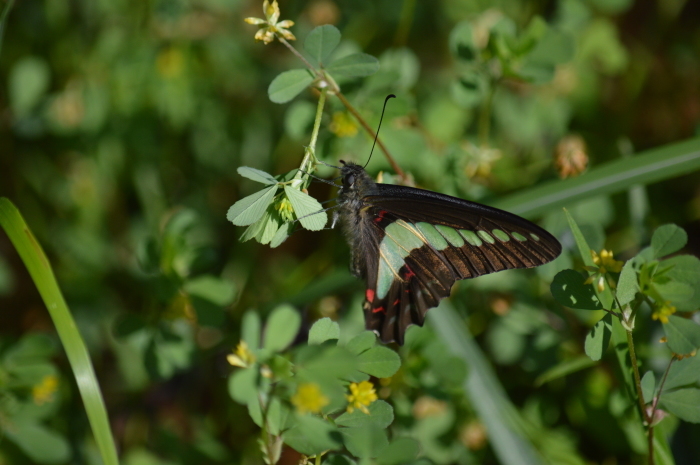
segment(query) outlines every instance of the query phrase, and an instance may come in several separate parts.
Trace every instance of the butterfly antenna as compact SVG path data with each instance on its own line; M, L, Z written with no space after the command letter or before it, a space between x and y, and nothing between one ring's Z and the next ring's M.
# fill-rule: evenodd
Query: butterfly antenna
M369 157L367 161L363 167L364 168L366 167L371 159L372 154L377 141L378 136L381 125L383 118L384 113L387 103L390 98L395 98L397 97L393 94L389 94L385 99L384 105L382 111L380 118L380 120L373 144Z

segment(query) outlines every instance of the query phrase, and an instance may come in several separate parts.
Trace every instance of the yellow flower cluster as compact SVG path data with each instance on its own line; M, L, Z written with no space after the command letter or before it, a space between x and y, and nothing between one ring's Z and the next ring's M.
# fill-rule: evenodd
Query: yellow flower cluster
M351 394L346 396L349 403L347 409L348 413L352 413L356 409L360 409L364 414L369 414L369 410L367 408L370 404L378 399L375 389L372 383L368 381L363 381L359 383L350 383L350 390Z
M355 121L345 112L337 112L333 114L332 121L330 125L330 130L339 137L351 137L357 134L358 130L358 127Z
M267 0L263 1L263 9L266 19L251 17L245 18L245 22L249 24L256 25L260 28L255 35L255 39L263 42L267 44L271 43L274 39L277 34L287 40L296 40L295 36L287 29L295 24L290 20L278 21L280 16L280 12L277 0L273 0L272 4Z
M240 341L236 349L235 354L230 354L227 356L227 360L231 365L239 367L245 368L255 363L256 359L255 355L250 351L245 341Z
M329 399L325 396L323 394L319 386L314 383L303 383L298 386L296 393L292 396L291 401L299 413L319 413L323 407L329 404Z
M660 322L664 324L668 323L669 319L668 317L676 312L676 307L672 306L667 300L661 307L656 309L652 314L652 319L662 321Z
M53 397L58 388L58 378L54 375L45 375L39 383L32 388L32 396L35 404L40 405L53 400Z
M277 209L280 215L284 221L289 222L294 221L294 211L293 207L291 203L287 197L282 197L276 204L275 208Z
M605 249L603 249L599 256L595 251L591 250L591 253L594 263L599 266L599 273L604 274L607 272L613 272L620 273L625 262L614 260L612 252Z

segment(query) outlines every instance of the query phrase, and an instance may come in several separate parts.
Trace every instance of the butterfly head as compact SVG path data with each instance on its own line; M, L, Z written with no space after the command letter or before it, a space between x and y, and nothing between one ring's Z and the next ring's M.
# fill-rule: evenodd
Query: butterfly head
M346 194L357 192L366 193L374 187L375 183L361 166L351 162L346 162L340 159L340 161L343 166L340 168L342 181L342 193L348 195Z

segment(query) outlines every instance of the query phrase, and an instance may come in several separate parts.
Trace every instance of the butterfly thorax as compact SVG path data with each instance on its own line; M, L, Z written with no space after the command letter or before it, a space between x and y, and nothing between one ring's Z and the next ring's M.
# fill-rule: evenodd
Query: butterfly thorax
M353 253L351 266L353 274L362 278L366 277L364 271L366 267L364 262L368 246L366 234L363 230L363 219L366 214L366 206L363 198L377 193L377 186L375 182L365 171L361 166L350 162L343 162L344 166L341 169L342 187L339 193L339 210L342 226Z

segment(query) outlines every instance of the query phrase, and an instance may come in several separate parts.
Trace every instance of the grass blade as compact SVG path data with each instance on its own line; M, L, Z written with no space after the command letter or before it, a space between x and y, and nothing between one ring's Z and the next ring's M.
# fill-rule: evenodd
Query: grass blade
M44 301L55 325L73 371L104 465L118 465L117 453L104 403L87 348L63 297L50 264L40 245L25 222L18 209L6 198L0 198L0 224L6 232L28 270Z
M649 150L632 157L619 159L594 168L585 174L578 177L564 180L554 180L494 202L492 206L526 217L536 216L552 210L567 206L590 197L624 191L635 185L645 185L682 175L700 169L700 137L686 141Z

